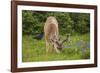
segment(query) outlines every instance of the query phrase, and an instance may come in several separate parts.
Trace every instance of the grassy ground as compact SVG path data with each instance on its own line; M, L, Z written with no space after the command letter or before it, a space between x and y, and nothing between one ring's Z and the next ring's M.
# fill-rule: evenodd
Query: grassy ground
M85 59L89 59L90 57L90 51L89 44L90 40L89 36L90 38L89 34L84 34L86 35L77 35L71 36L71 41L69 42L67 42L63 45L65 45L64 50L59 54L58 54L54 52L48 53L47 55L46 51L44 37L42 40L38 40L31 38L34 37L30 35L28 36L29 35L25 35L23 36L22 45L22 61L25 62L41 61L47 61L62 60L76 60ZM65 38L65 36L62 36L62 38Z

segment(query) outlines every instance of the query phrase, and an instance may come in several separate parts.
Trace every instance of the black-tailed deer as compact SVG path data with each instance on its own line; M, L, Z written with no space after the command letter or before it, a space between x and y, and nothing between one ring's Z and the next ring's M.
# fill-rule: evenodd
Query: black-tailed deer
M61 49L62 51L63 45L63 43L68 39L66 39L62 41L60 41L59 37L59 33L58 22L55 17L51 16L49 17L48 17L45 23L44 28L44 33L46 45L46 51L49 52L50 50L54 50L58 53L60 53Z

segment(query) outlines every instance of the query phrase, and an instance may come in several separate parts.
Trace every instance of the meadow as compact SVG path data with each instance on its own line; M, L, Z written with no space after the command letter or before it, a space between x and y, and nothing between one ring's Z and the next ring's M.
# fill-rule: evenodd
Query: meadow
M46 53L45 42L44 38L41 40L37 40L33 38L35 36L31 35L23 35L22 42L22 61L25 62L33 62L37 61L35 62L42 61L50 61L65 60L76 60L89 59L90 57L90 36L88 32L87 34L77 35L70 36L70 40L69 42L65 42L64 45L63 52L62 50L60 54L57 54L57 53L53 51L49 53ZM67 35L62 35L62 36L60 35L63 40L66 36Z

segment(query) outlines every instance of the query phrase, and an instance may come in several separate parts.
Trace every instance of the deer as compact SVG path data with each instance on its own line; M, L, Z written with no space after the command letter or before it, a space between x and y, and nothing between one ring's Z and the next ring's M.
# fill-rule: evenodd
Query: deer
M44 27L44 34L45 40L46 44L45 42L46 46L46 51L47 53L51 51L51 50L55 50L56 53L60 53L62 51L63 47L63 43L68 40L69 35L68 37L67 35L67 38L62 41L60 40L59 35L58 21L57 20L54 16L50 16L48 17L47 17Z

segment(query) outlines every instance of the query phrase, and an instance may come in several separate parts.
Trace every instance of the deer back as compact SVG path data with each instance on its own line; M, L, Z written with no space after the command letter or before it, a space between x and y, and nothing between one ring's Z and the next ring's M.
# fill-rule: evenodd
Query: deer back
M49 16L51 17L48 17L44 26L44 29L45 37L47 40L51 38L52 38L53 35L57 36L55 37L58 38L58 23L55 17Z

